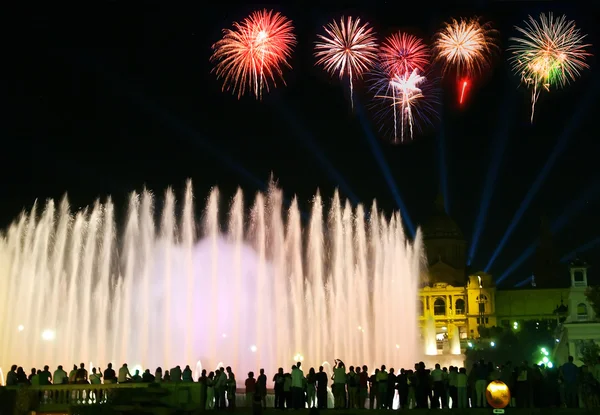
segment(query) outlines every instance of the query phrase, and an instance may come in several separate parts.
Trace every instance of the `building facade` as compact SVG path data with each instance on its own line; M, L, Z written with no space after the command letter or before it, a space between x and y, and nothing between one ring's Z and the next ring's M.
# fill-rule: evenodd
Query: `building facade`
M587 303L584 292L587 285L587 265L571 264L571 281L551 257L552 248L551 241L542 221L542 242L536 256L536 277L543 284L532 284L523 288L496 289L492 275L483 272L467 273L466 241L460 228L445 211L443 198L438 195L431 217L422 227L424 246L427 257L427 266L422 275L423 286L419 291L418 314L423 333L429 321L434 320L439 354L446 354L453 335L459 334L463 351L467 347L469 340L479 338L479 327L498 327L518 329L521 322L528 321L556 320L561 317L569 323L563 325L565 337L570 332L569 354L582 344L579 337L595 337L586 331L599 329L577 323L583 321L589 322L595 317L591 315L591 306Z

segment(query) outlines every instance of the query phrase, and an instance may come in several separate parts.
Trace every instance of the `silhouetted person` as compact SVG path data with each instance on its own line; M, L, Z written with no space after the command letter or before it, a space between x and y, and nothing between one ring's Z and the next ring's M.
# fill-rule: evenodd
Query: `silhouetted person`
M215 374L215 385L216 407L219 409L226 409L226 400L227 380L227 376L225 372L225 368L221 367Z
M79 368L76 373L76 383L79 384L88 384L88 373L85 367L84 363L81 363Z
M439 363L437 363L434 370L430 373L433 384L433 399L431 403L431 408L434 409L440 408L440 401L445 401L444 373L441 369Z
M124 363L122 367L119 369L118 378L118 382L121 383L127 383L131 382L132 377L129 371L128 367L126 363Z
M6 386L16 386L18 382L17 377L17 365L12 365L10 370L7 375L6 380Z
M76 383L76 379L77 369L78 371L77 365L73 365L73 369L69 372L69 383L72 384Z
M386 400L387 398L386 407L388 409L393 409L393 403L396 391L396 377L394 368L390 368L388 376L387 387L387 391Z
M25 385L29 384L29 382L27 376L27 375L22 367L19 366L17 369L17 384L20 385Z
M292 383L291 387L292 397L292 402L294 409L303 409L305 404L303 385L304 387L304 377L303 372L298 366L294 365L291 370Z
M228 377L227 380L227 395L228 407L232 409L236 407L236 389L237 389L235 376L230 365L226 369Z
M405 369L402 367L396 379L399 398L399 409L408 409L407 403L408 399L408 378Z
M146 369L143 374L142 377L142 382L145 383L153 383L155 380L155 376L150 373L150 369Z
M68 376L66 372L63 369L62 365L59 365L53 375L53 384L55 385L59 385L63 384L68 383Z
M89 379L91 384L98 385L96 384L101 384L102 373L101 371L97 371L96 367L92 368L92 374L90 374Z
M257 379L256 386L256 393L260 395L262 400L262 404L264 408L266 408L266 404L267 384L267 378L265 374L264 368L260 368L260 373Z
M206 404L205 409L210 410L214 408L215 404L215 390L214 386L215 386L214 372L211 371L208 375L206 381L207 388L206 389Z
M279 368L277 373L273 376L274 388L275 396L274 407L278 409L285 409L284 385L284 381L285 383L283 368Z
M181 369L179 365L177 365L177 366L171 369L170 372L171 381L174 382L181 382L182 373Z
M328 379L327 375L324 371L324 367L320 365L319 370L316 377L317 383L317 407L320 409L327 409L327 389Z
M31 384L33 379L33 376L35 376L37 372L36 368L32 368L30 374L28 376L28 380L29 384Z
M248 376L248 377L245 381L245 406L248 407L252 407L254 399L254 395L256 394L256 381L254 378L254 373L249 371Z
M428 400L430 392L430 385L429 374L426 370L423 362L419 362L416 366L415 376L416 384L415 391L417 408L424 409L428 409Z
M43 371L41 372L39 381L41 386L50 385L52 384L52 376L49 370L49 366L45 365Z
M388 374L386 370L386 366L382 365L380 370L377 374L376 377L378 389L377 392L377 409L387 409L388 379Z
M106 370L104 372L104 383L107 384L113 384L117 382L117 379L116 374L113 368L112 367L112 363L109 363ZM58 368L62 369L62 366Z
M311 367L307 376L306 377L306 383L307 401L309 409L317 407L316 396L316 388L317 376L315 370Z
M191 369L189 365L188 366L187 364L182 373L183 382L193 382L192 370Z
M199 391L200 393L199 402L200 400L200 408L204 409L206 408L207 394L207 373L206 369L202 369L201 375L198 380L198 382L200 385ZM214 398L214 393L213 396Z
M368 367L365 365L363 365L362 369L359 367L355 368L358 376L358 409L365 409L366 400L368 395L368 380L369 382Z
M369 409L375 409L375 405L378 387L377 386L377 375L379 371L379 369L375 369L375 370L374 374L369 377Z
M577 390L577 383L579 370L573 362L573 356L568 356L568 362L561 366L560 370L564 384L565 403L568 408L578 408Z

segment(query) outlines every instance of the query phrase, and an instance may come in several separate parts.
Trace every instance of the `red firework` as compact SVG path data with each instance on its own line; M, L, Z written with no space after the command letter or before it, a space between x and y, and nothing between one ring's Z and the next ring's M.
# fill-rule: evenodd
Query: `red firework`
M383 42L380 49L379 58L382 69L390 74L398 74L402 76L407 73L410 74L414 69L418 69L420 73L425 73L426 69L430 62L430 52L428 48L421 39L415 36L400 32L398 32L386 38Z
M214 52L211 58L211 62L216 62L214 70L218 78L223 78L223 90L230 90L240 98L249 89L257 99L262 99L263 88L269 91L270 84L276 88L276 78L280 78L284 84L283 75L283 67L291 68L288 61L296 42L292 22L278 12L264 10L253 13L240 23L235 22L232 29L223 29L224 37L212 46Z

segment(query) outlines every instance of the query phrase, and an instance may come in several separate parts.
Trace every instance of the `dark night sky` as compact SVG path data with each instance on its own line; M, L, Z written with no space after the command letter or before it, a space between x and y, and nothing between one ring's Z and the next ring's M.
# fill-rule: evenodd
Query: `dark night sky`
M202 200L214 184L229 198L240 184L249 198L258 189L255 179L266 183L272 171L289 197L296 193L305 209L317 187L329 198L336 187L347 191L331 172L334 168L360 200L368 203L375 198L386 213L398 208L359 119L351 110L346 86L314 66L313 49L314 36L329 20L351 13L372 22L381 36L403 28L430 41L433 33L450 17L480 15L500 30L503 50L489 74L472 93L467 109L457 110L455 91L444 83L443 123L408 145L392 146L376 129L372 129L413 222L422 223L429 214L443 174L447 179L450 213L471 241L488 168L501 148L505 148L488 215L472 268L484 268L507 227L558 142L565 143L537 194L491 270L498 277L536 239L542 214L553 221L600 179L598 130L593 118L598 112L598 72L595 58L590 59L591 69L566 89L541 96L534 125L529 124L529 94L510 71L505 50L508 39L529 13L553 11L574 19L593 45L600 42L595 26L600 17L590 2L512 1L442 2L415 3L412 9L403 1L242 3L219 2L208 8L200 2L155 2L135 8L116 0L78 9L14 10L14 16L6 15L13 45L4 52L4 67L11 71L4 79L3 99L6 103L0 183L1 192L0 225L6 227L23 208L30 209L35 199L58 198L67 191L75 208L111 193L121 205L128 192L146 186L160 194L170 184L181 193L186 178L192 177L197 198ZM220 37L221 29L261 6L274 8L293 20L299 41L292 60L293 69L284 75L288 85L278 89L261 103L247 97L241 100L222 92L209 63L212 44ZM554 237L559 257L600 236L598 192L588 194L582 210ZM532 261L528 261L505 281L509 286L531 275ZM597 246L581 255L597 267L600 250ZM369 97L363 81L356 86L358 102L366 104ZM439 141L444 131L446 170L440 167ZM324 157L314 156L317 148Z

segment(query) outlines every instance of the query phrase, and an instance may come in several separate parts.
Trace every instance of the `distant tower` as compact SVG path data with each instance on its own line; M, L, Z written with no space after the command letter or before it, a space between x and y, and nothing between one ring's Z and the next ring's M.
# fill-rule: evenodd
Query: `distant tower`
M578 258L576 258L570 262L569 267L571 286L569 296L569 303L568 307L569 315L568 321L572 322L579 321L579 322L592 320L595 318L593 308L586 297L585 292L588 286L587 273L589 266L586 262Z
M546 217L542 217L538 247L535 254L534 275L536 287L541 288L548 288L555 287L561 283L559 278L561 267L560 262L556 254L552 234L549 223Z

